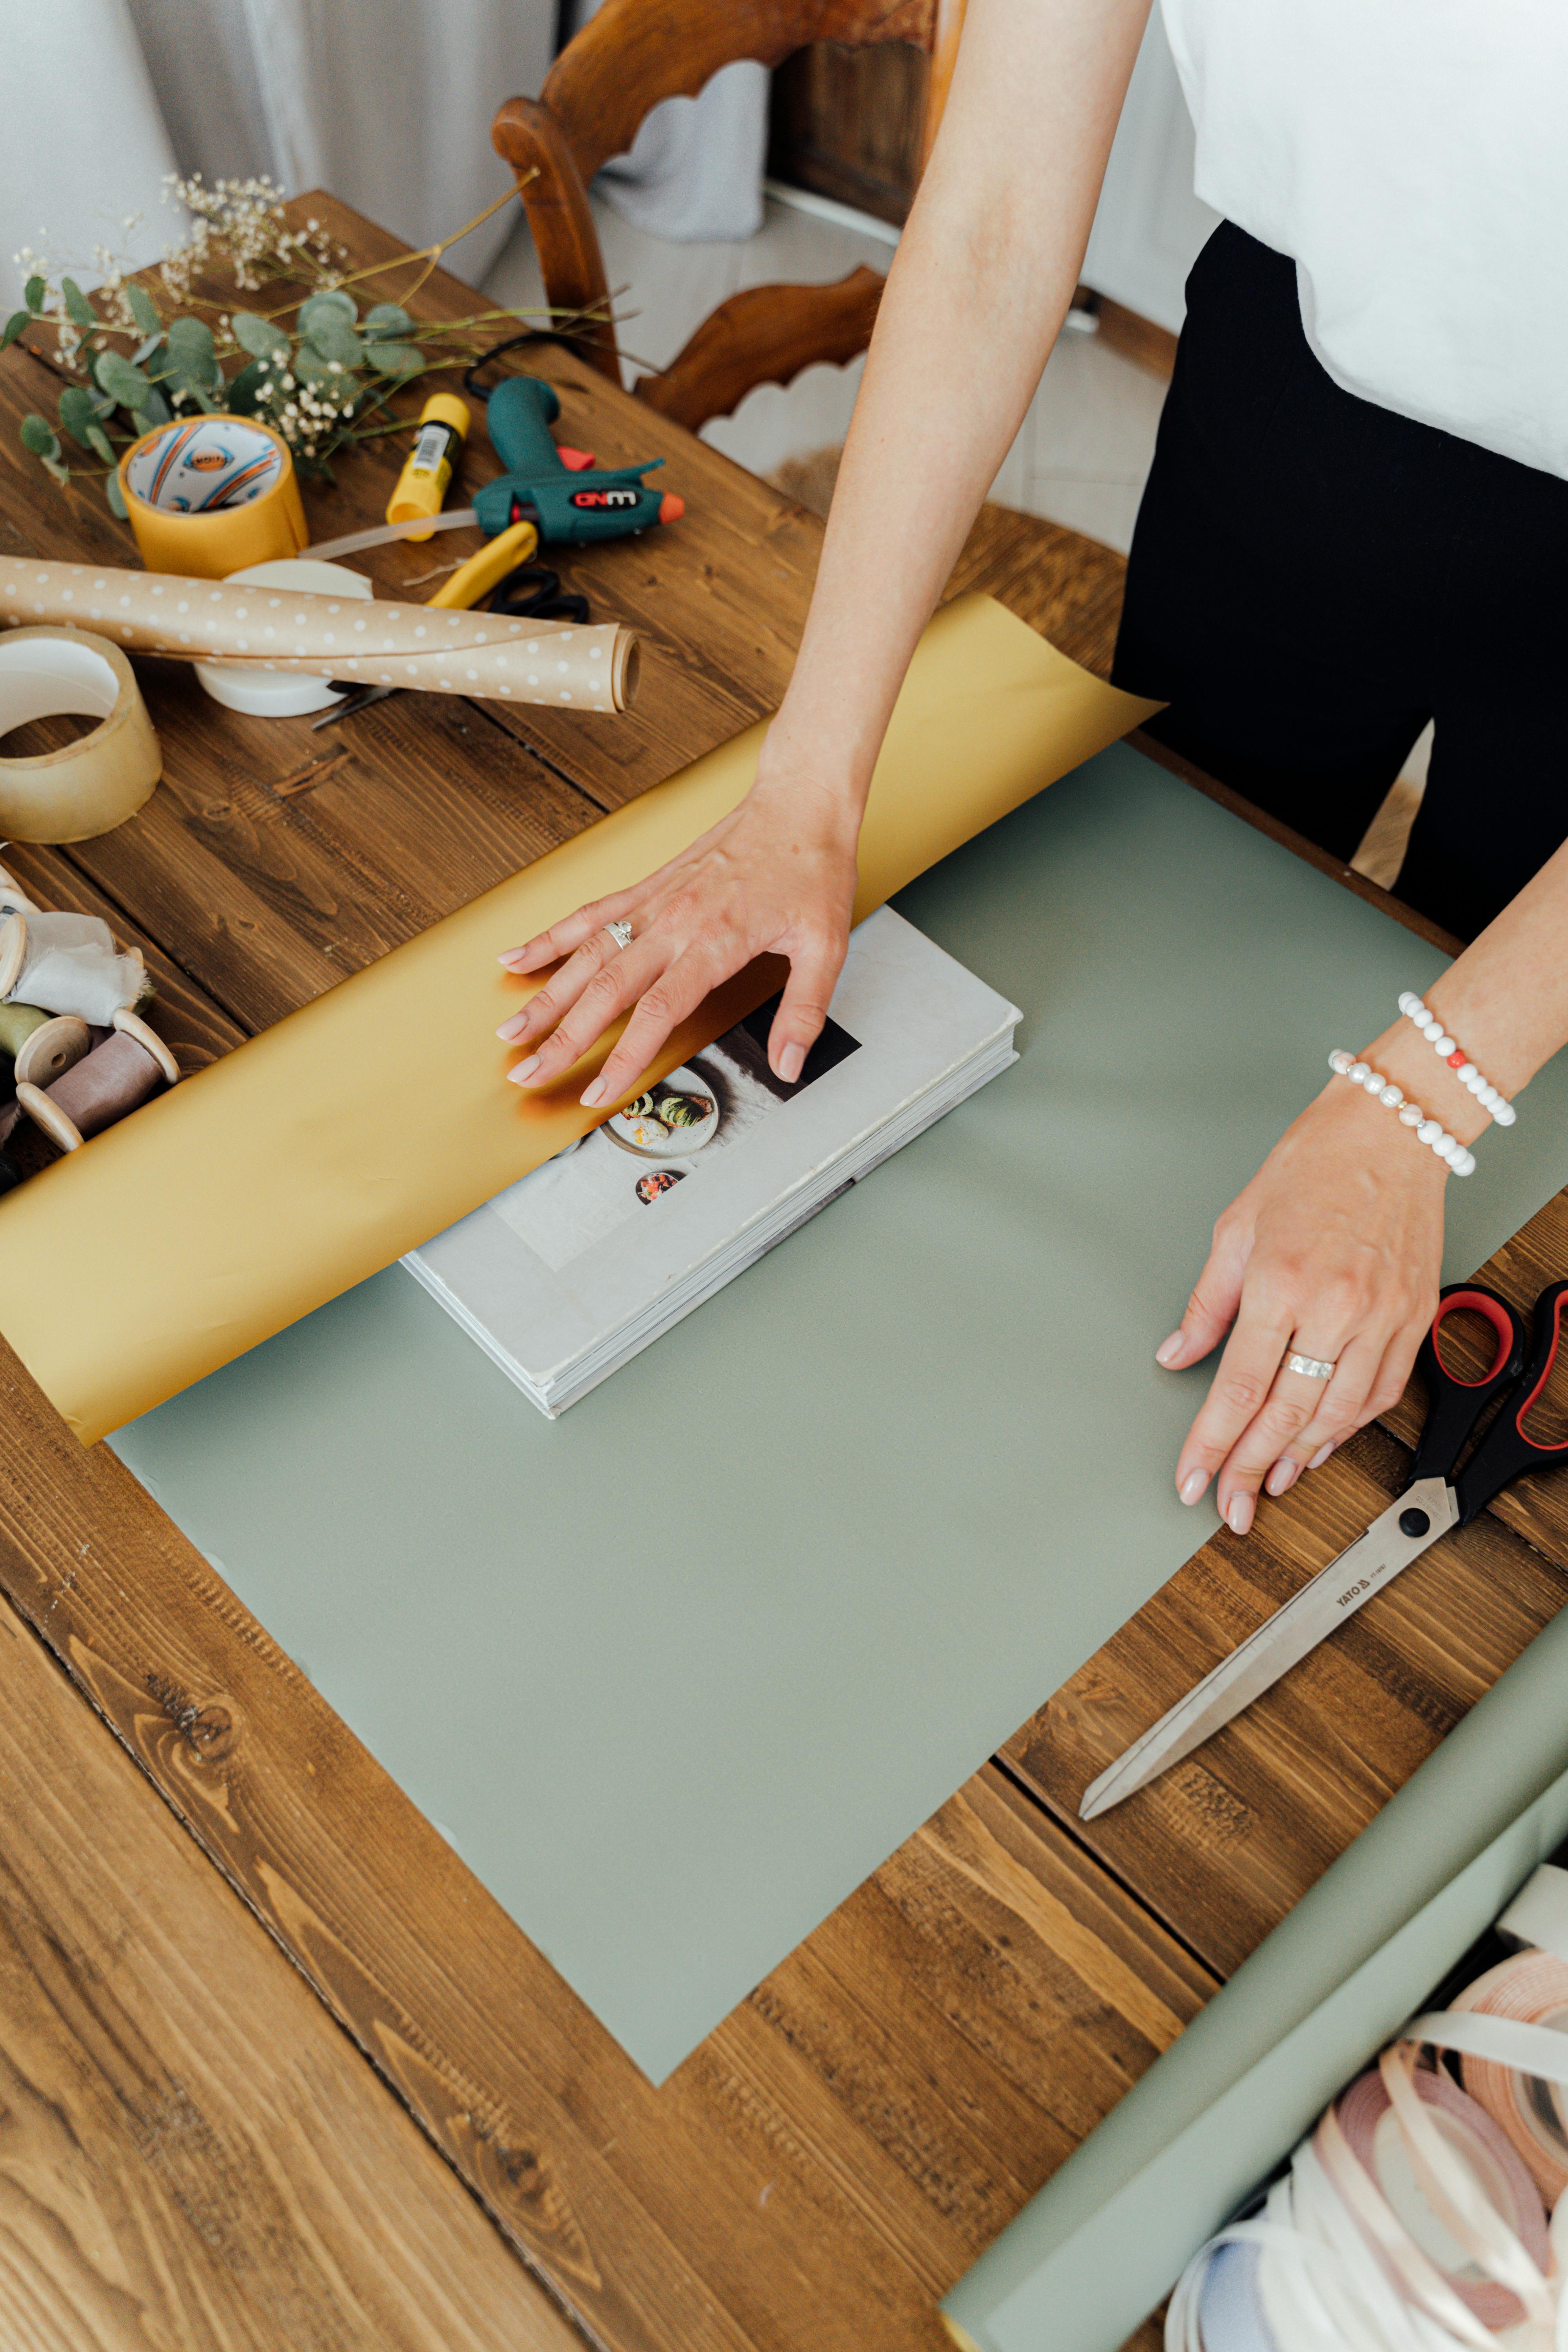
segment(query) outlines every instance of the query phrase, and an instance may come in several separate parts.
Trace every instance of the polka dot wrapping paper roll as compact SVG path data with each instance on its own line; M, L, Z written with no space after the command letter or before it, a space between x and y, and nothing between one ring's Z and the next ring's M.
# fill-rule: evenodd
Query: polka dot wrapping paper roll
M448 612L421 604L337 598L206 579L15 558L0 558L0 619L7 627L65 624L97 632L124 651L318 675L333 679L605 712L626 710L635 698L638 663L637 639L618 623L585 627L468 611Z

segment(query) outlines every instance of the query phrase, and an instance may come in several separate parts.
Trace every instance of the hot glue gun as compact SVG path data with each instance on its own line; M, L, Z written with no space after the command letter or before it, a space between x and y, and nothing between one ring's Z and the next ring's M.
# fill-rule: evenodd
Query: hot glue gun
M592 543L641 531L653 525L676 521L685 513L681 498L646 488L643 477L664 462L661 458L617 469L595 469L592 457L558 447L548 429L560 412L557 394L547 382L519 374L502 380L489 394L485 416L491 445L506 471L477 492L473 510L483 531L492 538L520 520L534 523L543 542Z

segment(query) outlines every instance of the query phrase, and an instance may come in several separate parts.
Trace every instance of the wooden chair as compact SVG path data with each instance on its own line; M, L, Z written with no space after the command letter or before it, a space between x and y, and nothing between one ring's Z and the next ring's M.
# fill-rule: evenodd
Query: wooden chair
M537 100L513 97L498 112L491 133L496 149L514 167L551 305L561 310L608 309L609 289L585 188L604 162L626 152L647 112L666 97L697 94L721 66L743 58L773 66L809 43L822 39L854 47L900 39L924 49L932 61L921 161L928 155L950 83L964 0L607 0L557 58ZM735 295L709 315L668 369L639 379L635 394L694 432L713 416L728 415L760 383L786 383L814 362L847 363L868 347L883 280L863 265L833 285L761 287ZM617 383L621 373L614 328L607 321L582 341L583 356Z

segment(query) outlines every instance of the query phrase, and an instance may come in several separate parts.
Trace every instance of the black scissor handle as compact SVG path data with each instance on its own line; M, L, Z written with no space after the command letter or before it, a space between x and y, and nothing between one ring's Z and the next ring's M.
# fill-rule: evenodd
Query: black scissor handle
M1417 1356L1417 1365L1429 1392L1429 1410L1411 1474L1412 1482L1433 1476L1450 1478L1465 1444L1488 1405L1504 1389L1521 1378L1530 1340L1526 1325L1514 1308L1498 1295L1477 1283L1449 1285L1440 1294L1439 1307ZM1446 1318L1466 1308L1479 1314L1491 1326L1497 1344L1490 1369L1479 1379L1468 1381L1447 1369L1441 1360L1437 1339Z
M1548 1382L1563 1337L1564 1307L1568 1304L1568 1279L1549 1285L1539 1296L1533 1310L1533 1341L1515 1394L1510 1397L1456 1484L1460 1525L1468 1524L1512 1478L1528 1470L1560 1466L1568 1462L1568 1437L1550 1445L1527 1437L1522 1424Z

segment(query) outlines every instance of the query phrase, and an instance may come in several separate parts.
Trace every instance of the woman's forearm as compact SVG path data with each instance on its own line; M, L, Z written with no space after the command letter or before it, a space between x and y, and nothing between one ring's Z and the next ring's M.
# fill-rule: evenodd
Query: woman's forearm
M1565 844L1426 992L1424 999L1487 1079L1510 1099L1568 1040L1568 849ZM1399 1018L1367 1050L1367 1057L1464 1142L1471 1143L1489 1125L1489 1115L1409 1021Z
M816 589L794 677L763 757L762 781L806 783L839 797L857 822L903 673L982 501L1019 428L1074 290L1112 136L1150 0L972 0L947 111L888 282L837 481Z

